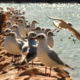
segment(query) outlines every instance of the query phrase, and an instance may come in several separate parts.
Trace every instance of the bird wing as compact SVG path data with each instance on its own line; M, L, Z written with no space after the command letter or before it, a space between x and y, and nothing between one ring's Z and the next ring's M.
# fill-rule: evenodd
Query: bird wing
M73 28L71 27L67 29L69 30L68 31L74 35L79 41L80 39L80 33Z
M66 23L66 22L61 19L59 19L48 16L45 14L48 18L54 20Z
M22 45L23 47L24 43L22 40L18 39L17 38L17 43L19 47L20 50L22 50Z
M61 65L64 65L63 61L59 58L57 53L52 50L49 51L51 52L48 52L49 57L54 61Z
M35 51L37 51L37 47L30 47L29 53L26 57L28 62L32 60L37 56L37 52Z

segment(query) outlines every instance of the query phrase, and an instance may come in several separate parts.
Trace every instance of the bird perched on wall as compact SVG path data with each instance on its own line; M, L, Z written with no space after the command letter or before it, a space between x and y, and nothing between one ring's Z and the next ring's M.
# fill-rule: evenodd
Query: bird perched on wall
M36 47L37 43L34 37L36 36L36 33L32 31L28 33L28 41L23 45L22 50L22 61L21 59L22 62L25 61L27 62L32 61L32 68L33 66L33 60L37 55L36 50L37 52L37 45Z
M58 54L49 47L47 43L47 38L45 34L42 33L38 34L35 39L37 39L39 42L37 46L37 56L39 60L47 67L47 66L50 67L50 75L51 75L51 68L53 68L53 67L64 67L64 68L74 69L72 68L63 62L62 60L59 58ZM45 70L45 73L46 73L46 70ZM45 69L46 69L46 68Z

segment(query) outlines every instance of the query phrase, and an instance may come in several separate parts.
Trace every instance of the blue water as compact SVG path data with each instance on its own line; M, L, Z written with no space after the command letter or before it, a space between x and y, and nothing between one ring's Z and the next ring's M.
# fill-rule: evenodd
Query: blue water
M66 4L62 3L63 4L57 3L58 4L54 3L53 4L43 3L33 3L35 4L31 3L19 4L11 3L13 4L9 3L1 3L0 6L2 6L4 9L5 11L7 6L10 7L11 7L11 6L26 12L25 16L26 20L29 20L27 21L32 22L32 20L38 20L36 21L40 23L35 26L38 26L47 28L51 28L53 31L55 28L52 23L53 20L48 19L44 14L45 13L50 16L52 16L56 18L60 18L68 22L71 22L72 23L74 28L79 32L80 32L80 4L72 3L73 4L69 3ZM80 49L79 45L80 47L80 42L74 37L73 37L70 39L67 38L72 34L66 30L65 31L61 31L58 33L55 32L54 35L55 33L54 41L54 45L53 50L55 50L59 55L62 60L69 65L75 69L76 70L64 69L67 70L69 72L72 80L80 80ZM72 39L76 39L76 43L74 45L74 41L73 43ZM63 41L60 41L60 39L63 39Z

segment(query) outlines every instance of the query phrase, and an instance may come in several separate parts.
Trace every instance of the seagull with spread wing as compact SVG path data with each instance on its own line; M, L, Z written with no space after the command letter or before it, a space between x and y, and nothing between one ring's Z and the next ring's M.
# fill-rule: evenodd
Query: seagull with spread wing
M60 29L66 29L71 33L79 40L80 40L80 33L76 30L73 28L71 23L68 23L61 19L58 19L48 16L45 14L49 19L55 20L61 22L59 23L52 22L54 26Z

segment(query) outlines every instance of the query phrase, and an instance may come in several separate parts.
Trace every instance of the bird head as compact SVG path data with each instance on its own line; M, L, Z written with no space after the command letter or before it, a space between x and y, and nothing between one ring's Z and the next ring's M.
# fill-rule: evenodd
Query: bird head
M48 31L50 32L47 32L47 35L50 37L55 36L52 31Z
M12 30L13 31L18 30L18 25L14 24L11 28Z

